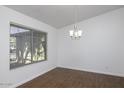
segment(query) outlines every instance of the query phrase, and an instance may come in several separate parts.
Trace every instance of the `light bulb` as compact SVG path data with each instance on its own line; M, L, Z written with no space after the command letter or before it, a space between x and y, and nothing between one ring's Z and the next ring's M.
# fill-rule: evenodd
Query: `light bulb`
M75 30L74 34L77 39L78 36L78 32L76 31Z
M71 37L74 35L74 31L72 30L71 31L70 29L69 34Z
M81 37L82 35L82 30L79 30L78 32L78 36Z

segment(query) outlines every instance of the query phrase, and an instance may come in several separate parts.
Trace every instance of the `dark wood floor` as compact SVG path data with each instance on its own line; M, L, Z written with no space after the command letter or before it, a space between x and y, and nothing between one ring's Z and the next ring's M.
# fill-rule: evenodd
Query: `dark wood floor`
M118 77L107 75L94 73L82 71L68 69L62 68L57 68L53 70L52 70L47 73L36 78L18 87L21 88L124 88L124 78L122 77Z

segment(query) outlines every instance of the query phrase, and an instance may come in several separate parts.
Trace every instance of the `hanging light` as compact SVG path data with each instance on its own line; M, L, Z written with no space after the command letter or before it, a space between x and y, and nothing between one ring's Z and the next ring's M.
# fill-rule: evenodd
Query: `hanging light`
M73 39L79 39L82 35L82 30L80 30L77 24L77 9L76 11L77 7L75 7L75 22L73 30L70 30L69 32L69 36Z
M77 25L74 25L74 29L69 31L69 34L72 39L77 39L81 38L82 34L82 30L78 29Z

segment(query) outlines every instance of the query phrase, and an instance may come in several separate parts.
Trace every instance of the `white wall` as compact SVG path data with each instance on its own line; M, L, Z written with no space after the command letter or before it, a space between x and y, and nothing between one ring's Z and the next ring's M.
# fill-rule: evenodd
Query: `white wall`
M32 19L34 18L29 17L17 12L5 7L1 6L0 7L0 87L13 87L22 83L26 82L26 81L31 79L48 71L56 67L56 61L57 63L56 54L57 53L56 46L56 42L57 44L56 37L56 29L53 28L48 25L38 21L39 20ZM9 26L10 28L9 24L10 22L14 22L16 23L25 25L25 26L33 28L39 30L43 31L48 32L48 59L47 61L38 63L25 66L16 69L10 70L9 67Z
M79 25L84 32L82 38L79 40L71 40L69 36L68 31L73 28L72 25L65 27L59 30L58 35L58 66L61 67L69 68L87 71L102 73L116 75L120 76L124 76L124 8L122 8L117 10L101 15L97 16L93 18L80 22Z

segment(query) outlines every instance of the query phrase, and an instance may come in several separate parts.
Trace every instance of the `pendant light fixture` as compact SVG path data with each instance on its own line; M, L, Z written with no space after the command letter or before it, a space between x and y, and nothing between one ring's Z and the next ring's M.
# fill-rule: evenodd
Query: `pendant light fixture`
M69 35L71 38L72 39L77 40L81 38L82 34L82 30L80 30L79 26L77 24L77 19L78 9L77 11L78 7L76 6L74 6L74 15L75 23L73 29L69 31Z

